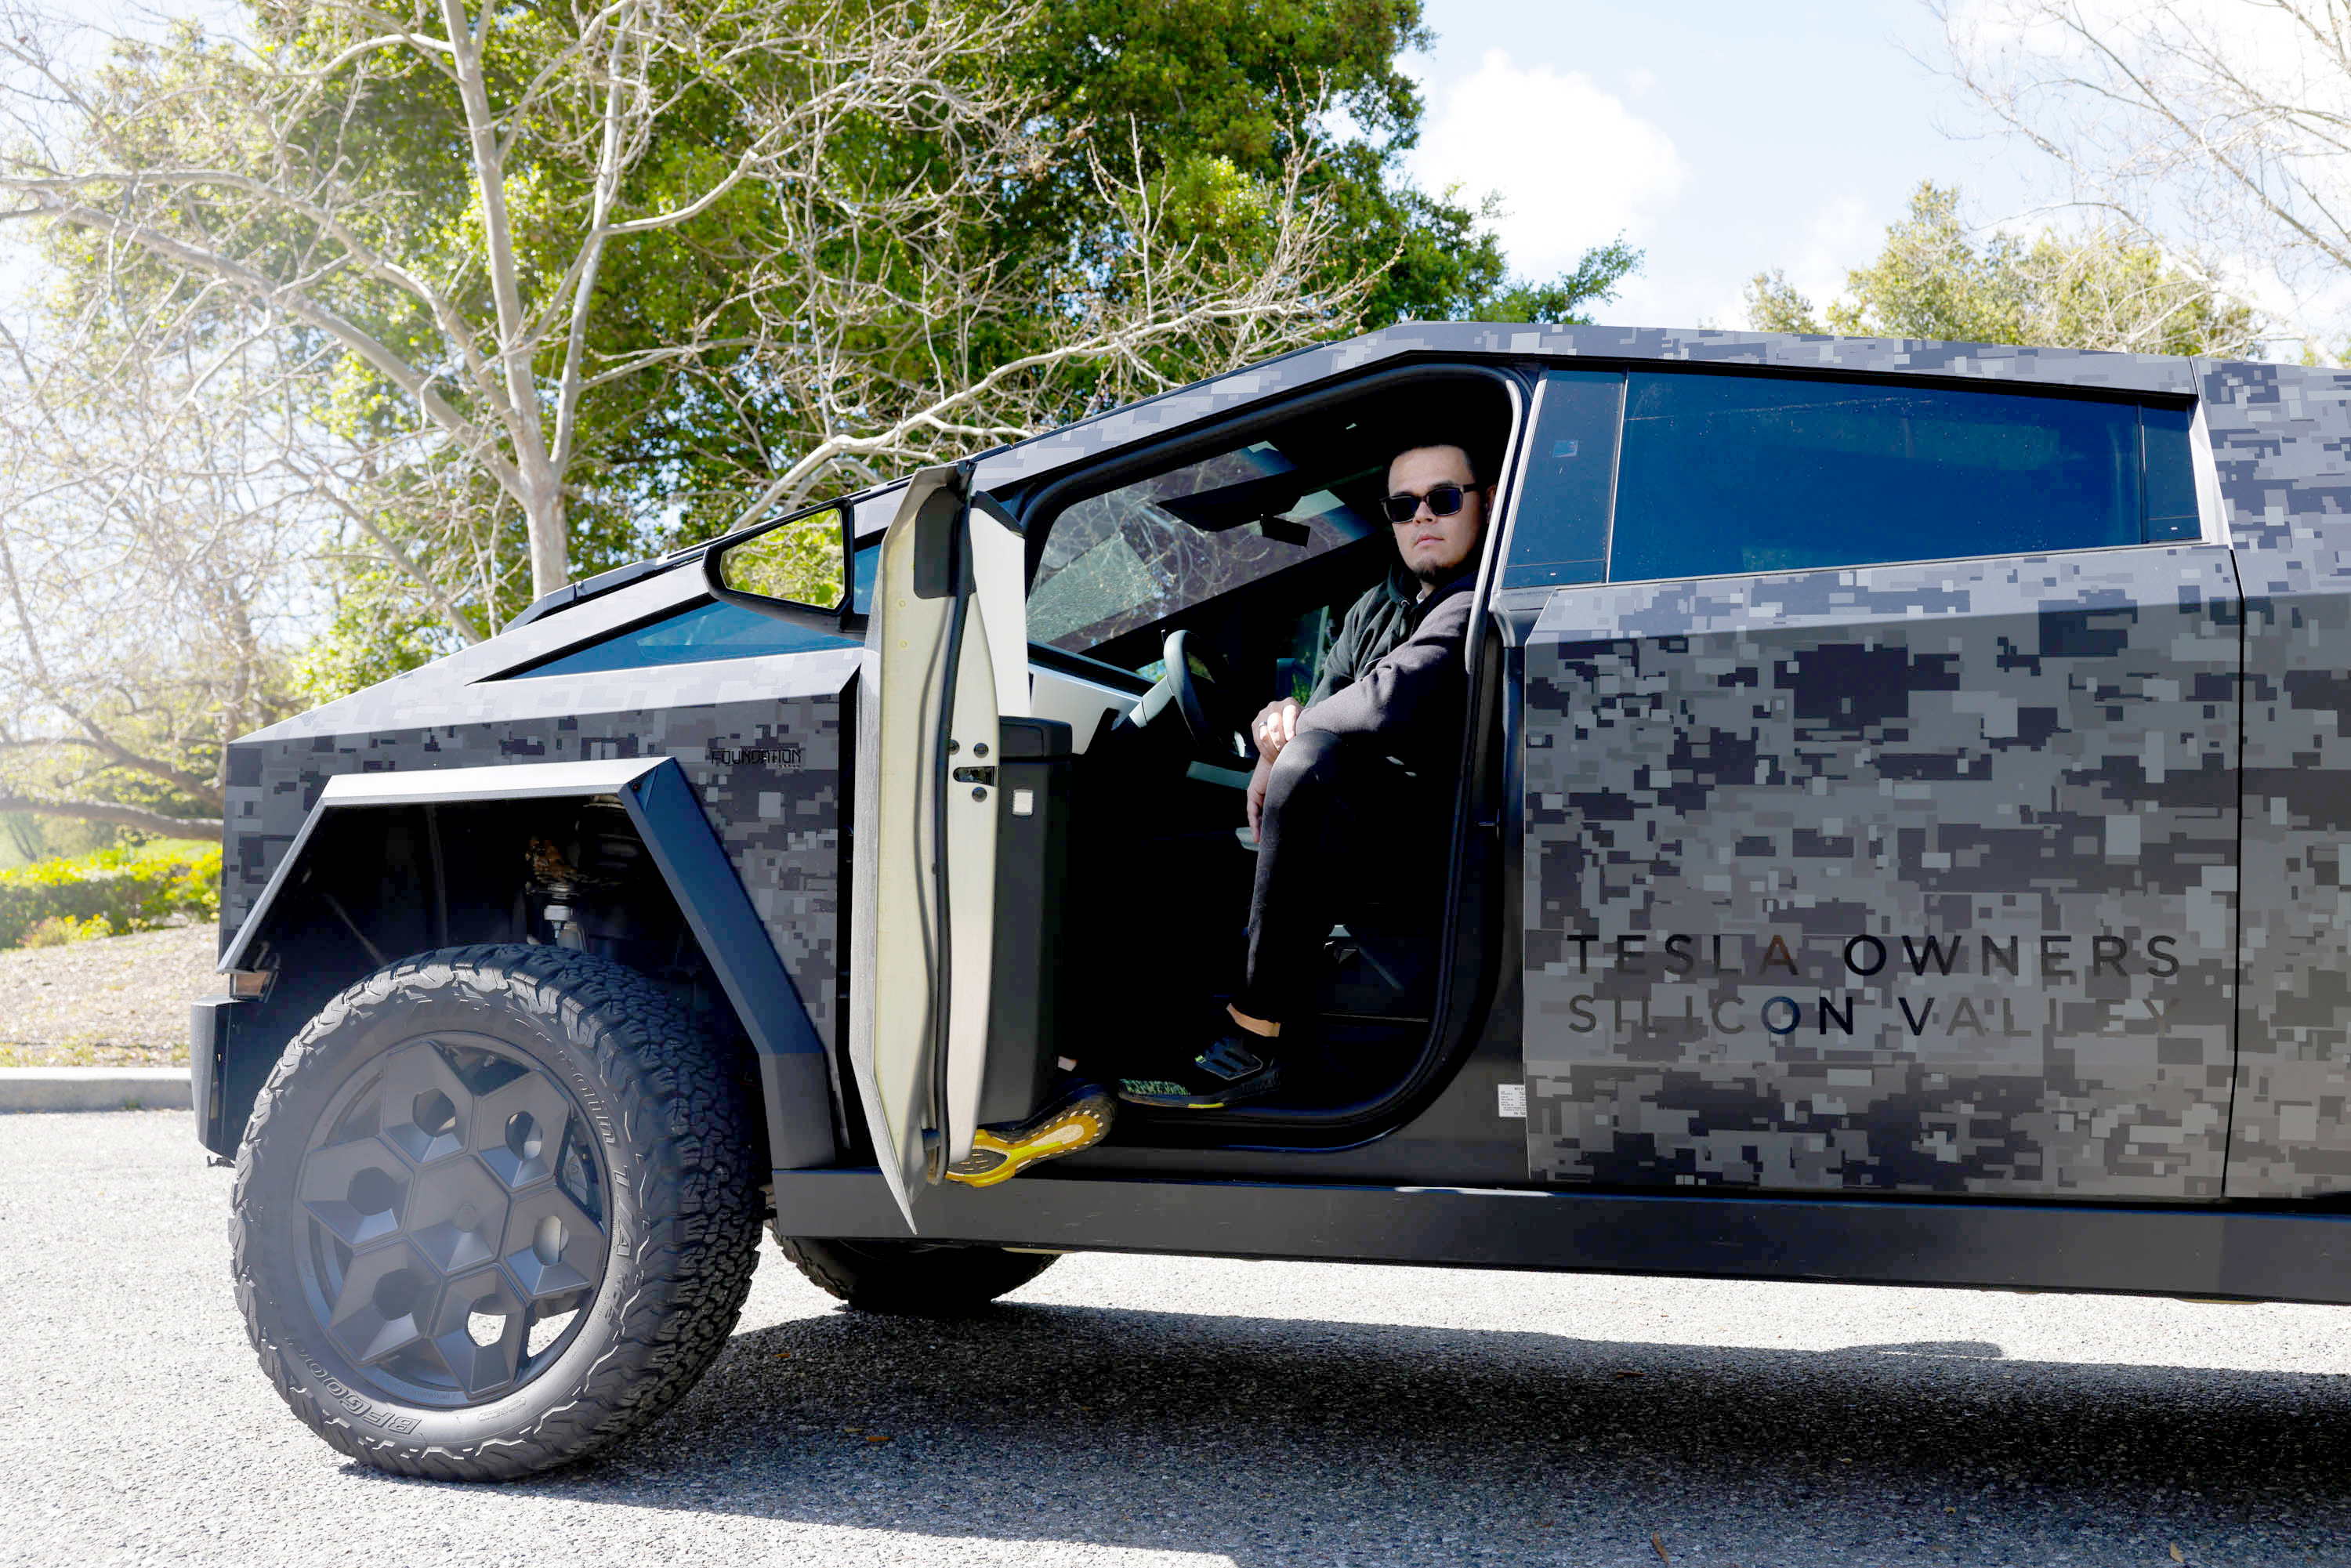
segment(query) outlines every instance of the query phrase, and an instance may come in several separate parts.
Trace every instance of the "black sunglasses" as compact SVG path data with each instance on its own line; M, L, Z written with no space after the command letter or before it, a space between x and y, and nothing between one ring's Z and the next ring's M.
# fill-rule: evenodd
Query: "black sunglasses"
M1408 523L1416 514L1420 505L1425 499L1433 516L1440 517L1452 516L1459 510L1468 491L1463 486L1447 483L1433 486L1423 497L1403 492L1384 497L1381 505L1386 518L1393 524Z

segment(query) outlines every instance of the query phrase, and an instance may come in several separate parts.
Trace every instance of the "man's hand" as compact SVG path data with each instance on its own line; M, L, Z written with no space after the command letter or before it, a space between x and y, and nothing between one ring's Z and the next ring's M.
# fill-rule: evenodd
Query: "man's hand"
M1269 757L1260 756L1253 769L1246 792L1248 818L1253 841L1261 838L1261 823L1273 760Z
M1292 698L1283 698L1269 704L1251 724L1250 734L1263 764L1270 764L1296 735L1299 717L1302 711L1301 706Z

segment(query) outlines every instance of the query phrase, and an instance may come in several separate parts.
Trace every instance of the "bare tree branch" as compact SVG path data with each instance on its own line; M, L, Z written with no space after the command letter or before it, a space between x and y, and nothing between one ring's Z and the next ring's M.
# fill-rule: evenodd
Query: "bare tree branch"
M417 586L462 640L469 645L482 641L484 636L470 615L448 596L447 592L433 576L421 568L402 545L383 530L368 512L357 506L338 491L321 485L319 496L350 520L377 547L386 559Z
M220 768L224 742L285 712L280 649L271 633L319 517L301 467L313 434L286 412L287 377L298 383L310 369L280 361L268 347L276 334L247 319L189 336L166 315L122 312L100 301L66 319L50 311L32 332L0 326L0 792L47 812L153 831L194 831L165 802L218 816L225 802Z
M2230 287L2294 325L2309 350L2326 357L2344 348L2351 314L2342 286L2351 276L2351 6L2339 0L2150 0L2128 6L2088 5L2081 0L1996 0L1976 6L1935 0L1951 72L2001 128L2051 158L2068 203L2105 215L2142 238L2173 237L2165 249L2183 266L2225 272Z

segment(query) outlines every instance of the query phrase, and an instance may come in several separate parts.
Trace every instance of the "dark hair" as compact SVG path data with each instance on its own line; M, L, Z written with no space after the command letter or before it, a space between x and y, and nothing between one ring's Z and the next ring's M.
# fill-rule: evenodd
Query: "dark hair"
M1464 454L1475 487L1485 488L1493 485L1496 463L1486 448L1486 443L1463 432L1441 429L1433 432L1399 434L1390 461L1408 451L1439 447L1451 447Z

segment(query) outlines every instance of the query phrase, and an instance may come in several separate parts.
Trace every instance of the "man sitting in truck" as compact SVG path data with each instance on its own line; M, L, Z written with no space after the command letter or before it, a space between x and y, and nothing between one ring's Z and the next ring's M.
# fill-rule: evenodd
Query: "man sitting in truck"
M1265 1095L1280 1085L1280 1036L1306 1006L1342 897L1364 876L1425 878L1449 841L1453 790L1468 706L1465 652L1479 549L1494 497L1491 477L1468 441L1448 435L1403 449L1391 461L1384 505L1400 560L1349 609L1308 703L1285 698L1267 705L1250 727L1259 755L1248 792L1249 821L1259 848L1249 919L1246 980L1204 1048L1147 1076L1121 1079L1119 1098L1154 1107L1205 1111Z

